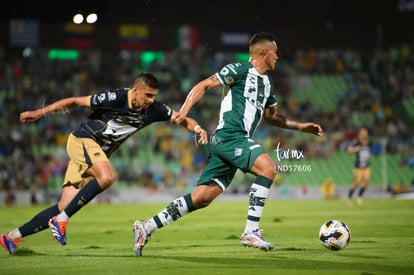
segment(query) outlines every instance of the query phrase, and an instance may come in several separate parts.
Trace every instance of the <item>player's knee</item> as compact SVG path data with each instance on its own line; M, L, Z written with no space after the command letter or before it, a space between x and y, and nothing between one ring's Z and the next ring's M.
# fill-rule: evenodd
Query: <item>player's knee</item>
M263 163L259 166L260 165L255 165L252 170L253 173L257 175L263 176L272 180L275 178L277 172L276 171L276 165L272 162L269 161L264 164Z
M203 208L208 206L216 197L222 193L221 189L215 185L206 183L207 184L198 185L195 189L191 194L191 198L193 203L194 208L197 209Z
M110 187L115 182L116 178L115 174L111 173L110 173L102 175L99 179L98 177L97 180L102 189L106 189Z
M273 165L269 165L269 167L265 167L267 168L263 171L263 176L264 176L272 180L275 178L277 172L276 171L276 167L273 163Z

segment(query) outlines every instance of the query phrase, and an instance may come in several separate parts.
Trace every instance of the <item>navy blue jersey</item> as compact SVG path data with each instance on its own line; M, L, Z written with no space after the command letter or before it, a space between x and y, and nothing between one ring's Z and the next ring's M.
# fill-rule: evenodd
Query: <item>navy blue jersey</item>
M369 163L371 150L371 144L369 143L366 145L361 144L359 141L357 141L351 146L355 147L356 146L360 146L360 150L359 151L355 153L356 157L356 160L354 166L356 168L364 168L369 167Z
M83 138L90 138L96 141L102 148L108 157L130 136L139 130L154 122L161 121L168 121L172 115L172 109L168 106L162 103L155 101L147 108L137 112L128 108L128 88L120 88L116 89L103 91L91 96L90 101L90 106L94 112L75 129L73 133L76 137Z

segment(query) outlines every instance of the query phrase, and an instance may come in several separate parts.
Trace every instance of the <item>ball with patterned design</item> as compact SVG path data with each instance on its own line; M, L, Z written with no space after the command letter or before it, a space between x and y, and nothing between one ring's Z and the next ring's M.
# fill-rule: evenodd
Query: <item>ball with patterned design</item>
M348 246L350 242L351 237L351 233L349 227L345 223L341 221L336 219L332 219L325 222L321 227L319 233L319 239L324 247L330 250L336 251L341 250Z

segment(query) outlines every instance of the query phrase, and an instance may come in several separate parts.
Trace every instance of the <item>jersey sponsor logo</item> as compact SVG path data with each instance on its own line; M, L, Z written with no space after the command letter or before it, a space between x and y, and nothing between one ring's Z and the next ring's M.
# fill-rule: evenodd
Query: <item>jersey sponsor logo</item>
M100 93L102 94L98 95L98 100L101 104L106 98L106 97L105 93Z
M116 98L116 93L110 92L108 93L109 101L117 99Z
M256 108L262 112L263 112L264 108L263 104L261 102L257 101L255 102L256 104Z
M264 98L264 94L262 90L258 91L257 88L257 78L253 76L251 76L247 79L246 84L246 91L244 95L249 102L257 109L263 112L264 108L264 103L263 105Z
M97 96L95 95L93 96L92 97L92 105L96 105L97 103Z
M235 74L237 74L237 71L232 67L234 66L229 66L229 69Z
M359 165L360 167L364 167L368 166L370 155L370 148L366 146L363 146L358 153L358 157Z
M169 116L171 116L172 112L172 111L171 107L167 106L169 105L163 104L164 106L167 110L168 117Z
M253 105L255 105L256 100L257 96L256 85L256 78L252 77L249 77L246 82L246 86L245 91L246 91L244 95L249 102Z
M235 68L236 67L240 66L240 63L235 63L237 64L229 64L229 65L225 67L226 69L226 67L230 70L235 74L237 75L237 72Z
M234 79L230 76L226 77L225 76L225 80L226 84L230 84L234 83Z
M227 67L223 67L220 71L220 74L224 76L228 75L229 73L229 69Z
M102 134L107 135L109 139L116 142L124 139L131 134L137 130L137 128L136 128L124 123L120 123L116 121L112 120L108 121L107 126L105 130Z
M230 72L231 70L236 76L237 74L237 72L235 68L241 65L240 63L235 63L237 64L229 64L225 66L220 70L220 74L223 76L227 76Z

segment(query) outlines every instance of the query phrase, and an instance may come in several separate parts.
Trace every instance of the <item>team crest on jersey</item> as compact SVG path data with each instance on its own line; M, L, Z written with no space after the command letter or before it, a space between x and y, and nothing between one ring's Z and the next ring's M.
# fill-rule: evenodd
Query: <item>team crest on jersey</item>
M241 148L235 148L234 152L234 156L241 156L243 151L243 149Z

